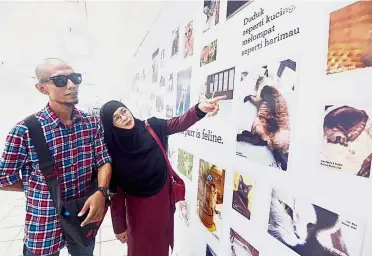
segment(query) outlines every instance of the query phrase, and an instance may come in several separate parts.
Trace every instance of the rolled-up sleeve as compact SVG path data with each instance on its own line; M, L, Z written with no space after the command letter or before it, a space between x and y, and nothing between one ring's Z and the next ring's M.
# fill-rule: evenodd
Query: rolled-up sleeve
M7 136L4 150L0 159L0 187L4 187L12 185L16 183L21 180L19 171L23 166L27 157L27 153L26 138L25 139L26 131L26 127L22 125L16 125L9 133Z
M104 139L104 132L103 127L99 119L97 121L97 130L94 143L95 145L95 163L97 167L98 168L107 163L112 163L112 161L111 157L108 152L107 146Z

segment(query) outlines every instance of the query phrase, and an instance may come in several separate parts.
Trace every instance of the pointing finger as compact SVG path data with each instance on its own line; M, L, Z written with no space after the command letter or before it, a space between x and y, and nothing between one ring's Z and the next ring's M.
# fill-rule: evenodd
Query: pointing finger
M221 96L220 96L210 99L208 102L213 104L218 102L218 101L226 99L228 97L225 95Z

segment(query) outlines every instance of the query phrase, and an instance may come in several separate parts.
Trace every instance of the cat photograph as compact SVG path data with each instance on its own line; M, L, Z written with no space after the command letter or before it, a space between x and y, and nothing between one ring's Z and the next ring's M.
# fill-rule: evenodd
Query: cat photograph
M358 238L362 232L356 222L344 219L339 215L302 199L296 199L292 197L280 190L272 189L270 212L268 224L268 233L274 238L302 256L355 256L359 255L361 244Z
M177 165L177 148L172 147L168 147L167 152L167 154L171 165L174 169Z
M236 172L235 171L234 184L233 197L232 204L232 208L250 220L251 219L252 205L252 200L253 188L254 182L246 176L244 174L244 176Z
M159 53L159 49L158 49L153 53L152 58L152 82L154 83L158 81L159 64L158 61Z
M258 161L267 165L286 171L288 167L288 162L290 146L291 122L292 110L291 106L294 96L294 89L297 85L298 81L296 70L296 62L290 59L287 59L282 61L262 66L256 69L242 72L240 85L235 90L234 95L234 99L238 101L239 106L237 123L238 123L236 140L237 142L237 155L246 158L254 158Z
M326 73L331 74L372 67L372 1L356 1L353 3L344 7L345 3L339 2L342 7L330 13L329 18L329 36L328 43L327 66ZM339 23L341 19L343 22Z
M222 226L223 210L224 187L225 183L225 170L220 168L205 161L200 158L199 167L198 185L197 204L197 212L199 216L200 221L207 229L210 232L219 240L221 235Z
M371 113L371 109L361 106L346 105L326 105L324 109L323 128L323 137L321 153L321 165L331 169L358 176L368 178L370 177L372 146L372 129L371 120L369 117Z
M190 97L192 68L190 67L186 69L178 72L177 77L177 85L176 106L176 116L180 116L190 109Z
M164 110L164 104L163 97L161 96L156 96L156 110L159 114L159 112L163 112Z
M165 53L165 49L164 48L161 52L160 63L160 67L163 68L164 66Z
M173 107L169 105L166 105L166 118L170 118L169 119L173 117Z
M181 201L180 203L179 201L178 207L176 207L179 218L184 221L184 223L188 226L190 226L189 218L190 214L188 205L187 201Z
M205 0L204 3L203 9L203 13L205 16L205 24L203 30L204 33L219 23L220 5L220 0Z
M173 73L170 73L168 80L167 92L173 92L174 82Z
M192 180L193 161L193 155L186 152L186 151L179 149L178 152L178 162L177 169L181 174L185 176L189 179Z
M207 45L203 47L201 52L200 59L200 67L202 67L206 65L215 61L216 61L217 55L217 39Z
M226 18L227 20L234 16L235 14L242 10L254 1L255 0L241 0L239 1L229 0L227 1L227 5Z
M230 229L230 242L231 256L259 256L259 251L250 244L241 236L235 231L231 228Z
M179 27L176 28L176 29L172 31L172 35L173 41L172 39L171 53L171 57L172 57L178 54L179 48Z
M194 35L193 30L193 21L189 22L185 28L184 45L184 58L186 58L193 55Z
M209 245L207 243L206 248L206 256L217 256L217 255Z

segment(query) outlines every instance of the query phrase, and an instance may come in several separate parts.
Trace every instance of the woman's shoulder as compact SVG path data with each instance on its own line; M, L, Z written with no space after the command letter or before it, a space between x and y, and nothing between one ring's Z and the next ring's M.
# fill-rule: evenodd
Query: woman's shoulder
M167 125L167 120L155 117L150 117L152 118L147 119L148 122L151 127L159 134L161 134L166 131Z
M148 119L147 120L150 125L162 125L167 123L167 120L156 117L152 116L154 117L152 117Z

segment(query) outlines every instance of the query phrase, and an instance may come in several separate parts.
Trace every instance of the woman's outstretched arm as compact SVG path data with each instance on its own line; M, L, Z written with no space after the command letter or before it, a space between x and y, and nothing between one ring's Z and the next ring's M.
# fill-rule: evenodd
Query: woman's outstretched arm
M199 103L190 109L185 113L179 117L174 117L167 121L167 134L170 135L177 133L182 132L186 130L200 120L206 116L207 112L211 117L217 114L219 110L219 101L225 99L227 96L220 96L208 100L204 102Z
M202 112L199 108L198 104L188 110L187 112L182 115L178 117L174 117L168 120L167 123L167 134L170 135L177 133L182 132L186 130L204 117L205 117L206 113Z

